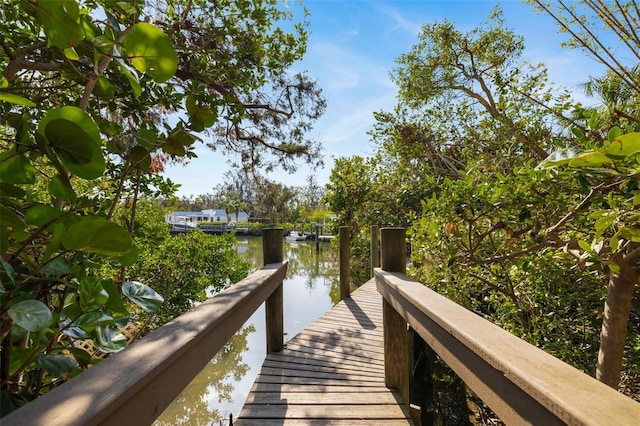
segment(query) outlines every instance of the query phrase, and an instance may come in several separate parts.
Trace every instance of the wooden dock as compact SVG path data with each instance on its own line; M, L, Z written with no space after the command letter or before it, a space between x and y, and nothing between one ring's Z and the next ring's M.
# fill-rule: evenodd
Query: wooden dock
M321 424L325 425L382 424L387 425L412 424L398 392L387 389L384 383L384 364L382 318L382 299L372 279L355 291L350 298L345 299L288 342L282 352L268 354L235 425L294 425Z

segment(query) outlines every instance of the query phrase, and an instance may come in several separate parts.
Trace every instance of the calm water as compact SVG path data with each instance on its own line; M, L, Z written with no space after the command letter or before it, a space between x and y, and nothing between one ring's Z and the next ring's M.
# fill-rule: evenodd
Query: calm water
M266 356L265 316L263 304L241 329L164 412L157 421L156 425L195 425L226 424L230 414L237 417ZM328 243L321 243L319 254L315 249L315 242L288 243L284 242L284 257L289 261L287 276L283 286L284 298L284 322L285 342L300 332L308 325L332 307L339 300L339 273L337 253L333 251ZM258 237L238 237L237 246L238 253L250 263L252 272L262 267L262 239Z

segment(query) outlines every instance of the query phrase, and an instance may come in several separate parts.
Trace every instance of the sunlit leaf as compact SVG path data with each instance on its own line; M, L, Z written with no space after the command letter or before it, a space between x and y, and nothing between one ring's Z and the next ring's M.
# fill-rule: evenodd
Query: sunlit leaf
M597 167L613 163L612 159L603 153L596 151L586 151L571 159L568 163L569 167L577 168L590 167Z
M556 150L552 153L536 167L539 169L554 167L566 164L572 159L579 155L579 151L573 148L561 148Z
M178 61L178 57L168 36L159 28L151 24L145 22L141 22L134 25L122 41L126 54L132 64L137 70L149 74L156 82L164 82L173 76L177 68Z
M52 320L52 313L46 305L40 301L34 300L25 300L10 306L7 312L10 318L19 326L29 331L36 332L42 330L50 325Z
M156 311L160 307L164 300L159 294L149 287L139 282L133 281L128 281L123 284L122 289L123 294L126 296L137 305L146 312L151 313Z
M70 250L87 251L110 256L116 256L128 253L132 247L132 241L129 233L121 226L115 223L107 221L101 218L90 218L76 223L70 227L62 242L63 246Z
M624 157L640 151L640 132L636 132L634 133L628 133L617 137L611 142L604 145L604 152L608 155L619 157Z
M79 13L79 8L77 3L73 0L58 0L56 1L38 1L36 4L39 19L42 24L45 33L47 37L48 46L55 46L64 49L78 45L84 38L84 31L81 25L78 21Z
M34 102L28 99L21 96L10 93L0 92L0 101L2 101L13 104L31 107L35 107L36 105Z

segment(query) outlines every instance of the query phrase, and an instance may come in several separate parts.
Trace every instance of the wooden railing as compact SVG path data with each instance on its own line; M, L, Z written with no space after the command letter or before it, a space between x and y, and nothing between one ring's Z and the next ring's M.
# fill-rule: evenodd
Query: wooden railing
M283 346L283 317L282 282L286 276L287 264L283 260L283 229L270 229L263 232L264 261L266 266L185 314L166 324L124 350L110 357L59 387L1 419L2 426L19 425L91 425L102 424L123 426L151 424L247 320L262 303L266 301L267 352L279 352Z
M640 425L640 404L609 387L449 300L406 276L406 253L405 232L404 228L382 228L381 233L381 267L374 270L377 287L383 298L385 361L385 381L388 387L399 389L408 408L411 400L410 389L410 378L412 363L412 342L420 337L506 424L552 425L557 424L582 425Z

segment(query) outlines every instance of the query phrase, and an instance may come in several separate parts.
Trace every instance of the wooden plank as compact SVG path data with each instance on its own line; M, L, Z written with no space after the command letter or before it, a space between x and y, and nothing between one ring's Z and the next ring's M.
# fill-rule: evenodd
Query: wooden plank
M281 353L301 352L314 354L320 356L344 359L348 359L361 360L372 363L381 364L383 365L384 361L383 355L378 353L373 353L355 354L350 351L346 351L339 347L327 348L312 347L310 342L302 342L303 344L294 343L285 345L286 349Z
M403 409L397 404L366 404L358 405L342 404L320 405L312 404L290 405L284 403L282 404L249 404L245 405L238 420L238 424L242 424L240 419L250 418L269 419L289 419L293 418L302 419L354 419L383 421L387 419L398 419L404 416Z
M336 419L328 419L318 420L308 419L243 419L241 424L245 426L345 426L366 425L370 425L372 424L371 420L353 419L344 420ZM407 425L407 421L403 419L384 419L384 426L392 426Z
M338 393L360 393L364 394L377 393L389 393L389 389L374 383L370 383L365 386L352 386L344 385L340 386L334 385L303 384L295 385L292 384L268 383L255 382L251 389L251 394L262 392L281 392L285 393L302 392L325 393L329 394ZM390 392L395 394L395 391Z
M245 403L248 404L272 404L276 403L302 405L338 405L342 404L351 405L361 405L372 404L376 405L383 404L398 404L402 403L401 398L397 395L390 392L381 392L369 394L359 392L353 395L348 395L343 392L337 393L315 392L259 392L250 394Z

